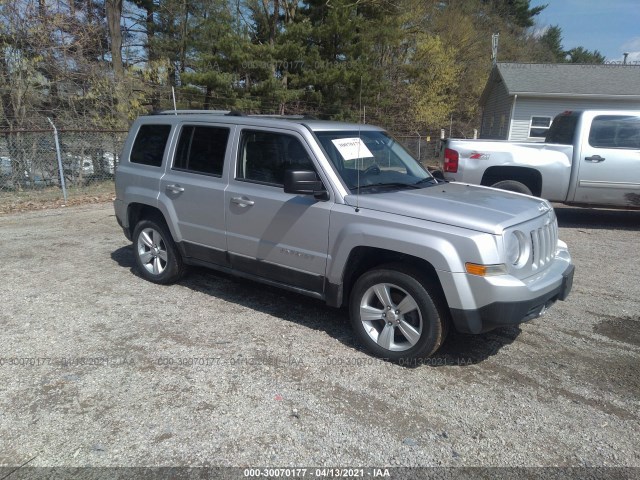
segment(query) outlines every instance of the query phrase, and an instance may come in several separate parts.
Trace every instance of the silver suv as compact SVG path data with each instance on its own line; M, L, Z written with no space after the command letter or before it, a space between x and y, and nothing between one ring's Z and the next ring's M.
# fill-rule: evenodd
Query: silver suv
M571 289L574 268L565 244L559 240L555 213L547 201L501 190L437 180L383 130L373 126L321 121L304 118L279 118L201 111L174 111L138 118L131 128L116 175L115 213L127 238L133 241L137 268L151 282L166 284L178 281L188 265L205 266L315 297L334 307L348 306L355 333L374 355L400 362L432 355L441 345L451 324L460 332L481 333L499 326L516 324L539 316L557 300L565 300Z

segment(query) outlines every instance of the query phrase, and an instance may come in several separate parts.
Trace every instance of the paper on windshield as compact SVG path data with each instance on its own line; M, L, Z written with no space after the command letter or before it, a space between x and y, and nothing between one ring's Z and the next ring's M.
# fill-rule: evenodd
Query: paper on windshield
M341 138L332 140L333 143L345 161L359 158L368 158L375 157L360 138Z

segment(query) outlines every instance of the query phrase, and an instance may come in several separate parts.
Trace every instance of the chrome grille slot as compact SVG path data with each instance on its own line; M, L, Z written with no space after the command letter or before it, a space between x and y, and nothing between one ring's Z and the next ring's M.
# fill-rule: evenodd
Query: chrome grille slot
M540 249L540 244L539 239L538 230L534 230L531 232L532 246L533 251L532 266L535 271L539 267Z
M556 252L556 245L558 244L557 239L555 242L554 226L555 220L548 225L547 224L547 229L549 232L549 248L547 251L547 263L551 262Z
M541 227L531 231L532 251L532 268L534 271L539 269L550 263L554 256L557 243L558 230L557 229L557 221L554 217L553 221Z
M551 239L549 233L549 225L546 225L540 229L542 232L541 234L543 242L544 247L542 251L540 262L540 266L542 267L548 263L549 259L549 243Z

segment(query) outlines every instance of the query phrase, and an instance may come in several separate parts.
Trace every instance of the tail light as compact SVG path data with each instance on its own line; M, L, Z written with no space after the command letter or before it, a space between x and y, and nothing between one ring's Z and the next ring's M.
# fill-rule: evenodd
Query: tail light
M444 154L444 172L455 173L458 171L459 156L458 152L452 149L446 148Z

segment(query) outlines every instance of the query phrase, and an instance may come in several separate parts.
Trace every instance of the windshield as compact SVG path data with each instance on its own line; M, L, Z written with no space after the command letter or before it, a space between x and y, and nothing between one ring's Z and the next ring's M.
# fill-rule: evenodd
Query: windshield
M352 130L348 131L325 131L315 132L328 157L350 190L374 187L420 187L436 181L426 169L416 160L396 141L386 133L381 131L365 131Z

